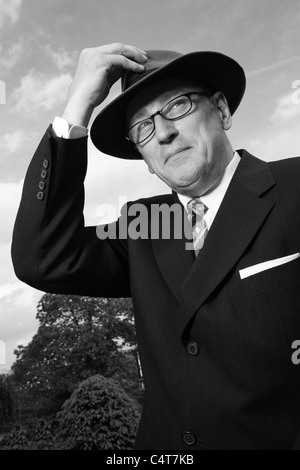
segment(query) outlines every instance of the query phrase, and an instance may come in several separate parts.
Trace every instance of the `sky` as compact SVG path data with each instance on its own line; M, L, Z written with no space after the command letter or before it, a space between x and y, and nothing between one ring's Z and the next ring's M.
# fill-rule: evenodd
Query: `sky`
M37 331L36 306L43 293L24 284L16 278L10 258L10 249L13 226L20 199L26 169L41 138L54 117L62 114L80 52L84 48L119 42L134 45L143 49L169 49L184 53L200 50L218 51L233 57L244 68L247 79L246 94L233 119L233 127L228 133L234 149L244 148L265 161L281 159L300 155L299 131L300 123L300 0L187 0L20 0L0 0L0 281L0 372L8 370L15 359L13 352L19 344L26 345ZM170 191L156 176L150 175L144 162L123 161L101 154L89 140L89 165L85 184L86 198L84 214L86 225L95 225L103 222L103 204L113 204L117 212L124 201ZM115 84L107 101L119 92L119 84ZM93 120L99 110L95 110Z

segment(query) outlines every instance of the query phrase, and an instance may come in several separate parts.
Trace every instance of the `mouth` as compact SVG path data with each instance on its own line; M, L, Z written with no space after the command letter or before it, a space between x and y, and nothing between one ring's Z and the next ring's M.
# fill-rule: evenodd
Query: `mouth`
M165 163L167 163L169 159L173 158L175 156L179 155L179 154L184 152L190 148L191 147L181 147L183 148L179 148L171 153L166 157Z

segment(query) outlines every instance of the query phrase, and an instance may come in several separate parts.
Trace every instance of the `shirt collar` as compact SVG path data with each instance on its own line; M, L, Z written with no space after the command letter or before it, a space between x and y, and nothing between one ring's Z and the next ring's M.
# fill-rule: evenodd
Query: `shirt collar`
M227 190L234 174L241 159L241 158L237 152L234 152L234 156L228 165L225 169L224 175L219 185L212 191L206 195L201 196L201 201L207 206L209 210L216 214L221 204ZM178 194L178 198L187 211L187 205L191 198L191 197L184 195Z

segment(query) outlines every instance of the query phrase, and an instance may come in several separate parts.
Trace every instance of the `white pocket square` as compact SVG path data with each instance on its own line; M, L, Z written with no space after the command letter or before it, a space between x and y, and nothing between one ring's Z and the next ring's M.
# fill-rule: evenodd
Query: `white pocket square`
M251 276L272 268L288 263L300 257L300 253L295 253L295 254L280 258L275 259L265 262L257 264L239 271L240 276L241 280Z

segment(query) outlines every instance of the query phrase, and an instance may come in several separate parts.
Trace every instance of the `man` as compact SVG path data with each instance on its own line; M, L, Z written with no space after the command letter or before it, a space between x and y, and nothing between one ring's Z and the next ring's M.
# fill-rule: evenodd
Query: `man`
M299 159L290 159L267 164L244 151L234 152L226 134L245 89L245 76L241 67L231 58L214 52L199 52L183 55L167 51L144 51L132 46L114 44L83 51L62 118L56 119L42 140L29 167L14 232L12 255L17 276L34 287L49 292L98 296L132 296L134 306L139 347L146 388L144 406L136 442L136 449L192 450L197 449L290 449L295 446L300 426L300 369L292 361L292 343L300 338L300 220L298 213L300 166ZM149 168L172 189L172 193L138 201L138 206L146 208L149 233L161 221L153 206L179 207L182 218L179 222L175 211L171 223L169 236L147 236L135 237L128 228L137 215L136 201L125 206L118 221L105 228L84 228L82 213L84 196L83 185L86 169L86 129L93 111L106 97L110 88L122 76L123 92L97 115L91 130L92 141L101 151L120 158L143 158ZM176 229L186 226L188 220L190 235L184 229L179 237ZM127 236L121 236L124 226L128 227Z

